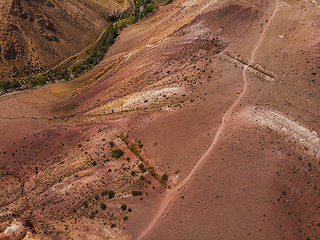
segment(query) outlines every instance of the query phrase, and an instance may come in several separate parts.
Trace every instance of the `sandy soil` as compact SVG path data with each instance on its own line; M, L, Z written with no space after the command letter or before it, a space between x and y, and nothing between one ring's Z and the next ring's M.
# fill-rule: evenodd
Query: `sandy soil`
M316 4L286 0L281 2L275 1L184 1L180 0L159 8L144 20L123 30L103 61L95 68L74 81L59 83L20 93L1 97L0 124L0 164L2 179L0 186L4 195L0 202L0 230L3 237L18 223L23 225L21 236L30 239L197 239L317 239L319 235L319 137L319 80L318 61L319 49L317 16L319 10ZM267 71L277 76L270 82L260 71ZM115 158L120 149L124 154ZM227 52L238 59L228 57ZM247 61L252 67L240 61Z

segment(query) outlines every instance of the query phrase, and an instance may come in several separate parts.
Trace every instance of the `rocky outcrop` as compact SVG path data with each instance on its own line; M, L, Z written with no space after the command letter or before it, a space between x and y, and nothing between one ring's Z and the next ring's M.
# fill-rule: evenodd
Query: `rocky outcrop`
M25 52L25 43L23 38L22 37L20 28L15 24L10 23L1 31L0 40L1 57L6 60L19 59L23 57Z

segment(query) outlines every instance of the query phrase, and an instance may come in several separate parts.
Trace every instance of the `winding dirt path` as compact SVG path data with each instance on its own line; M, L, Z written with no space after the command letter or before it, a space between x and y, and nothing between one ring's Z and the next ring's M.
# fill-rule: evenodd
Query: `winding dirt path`
M164 198L161 203L160 207L158 211L152 220L149 224L141 233L137 238L137 240L143 239L146 235L155 225L169 205L172 201L172 200L182 188L186 186L186 185L190 180L203 164L207 157L212 151L215 145L219 140L223 131L225 128L227 120L231 118L231 113L234 109L240 102L247 90L247 84L246 71L249 66L245 65L242 72L244 83L244 87L242 92L239 97L236 101L228 110L224 115L220 126L213 139L212 143L206 151L201 157L186 178L179 184L175 187L171 189L166 191ZM267 30L273 19L274 18L279 6L279 0L276 0L276 5L272 15L264 29L258 41L255 45L251 53L251 61L254 62L254 58L257 50L262 42L265 36Z

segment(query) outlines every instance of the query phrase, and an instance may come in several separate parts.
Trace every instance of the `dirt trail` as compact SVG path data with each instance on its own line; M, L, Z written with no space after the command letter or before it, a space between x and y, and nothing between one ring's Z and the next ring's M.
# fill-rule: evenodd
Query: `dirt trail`
M186 185L195 173L200 168L204 161L207 157L212 151L215 145L220 138L222 133L225 128L227 120L231 118L231 113L234 109L240 102L247 90L247 84L246 71L248 67L246 64L243 69L243 73L244 87L242 92L239 97L236 101L228 110L223 116L221 125L216 133L210 146L207 150L201 157L186 178L179 184L176 187L166 191L164 198L157 213L149 224L142 232L137 239L139 240L143 239L146 235L154 226L160 218L179 190L186 186ZM275 16L279 6L279 0L276 0L276 6L271 17L268 22L263 31L258 41L255 45L251 53L251 61L254 62L254 58L256 51L262 42L266 33L268 27Z

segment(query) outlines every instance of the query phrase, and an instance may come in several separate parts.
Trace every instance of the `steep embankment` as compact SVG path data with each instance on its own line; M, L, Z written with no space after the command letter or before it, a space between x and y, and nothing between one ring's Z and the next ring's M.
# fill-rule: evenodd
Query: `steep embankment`
M1 27L0 28L0 69L1 71L0 80L5 80L14 77L19 77L31 75L41 72L74 54L87 46L96 39L107 25L106 16L112 14L116 11L122 11L123 7L119 7L111 1L104 1L102 6L95 1L87 0L83 2L75 0L71 1L34 1L24 0L22 1L12 0L1 1L0 7L1 11L0 16Z

